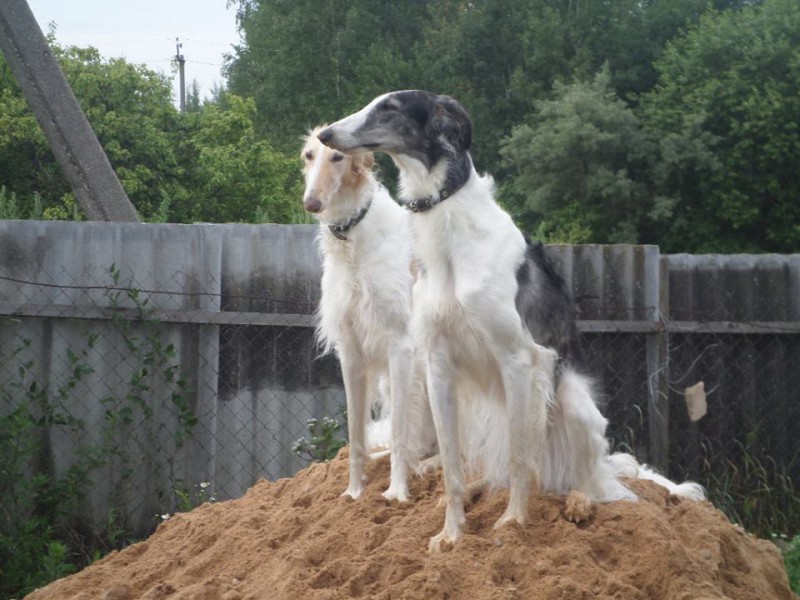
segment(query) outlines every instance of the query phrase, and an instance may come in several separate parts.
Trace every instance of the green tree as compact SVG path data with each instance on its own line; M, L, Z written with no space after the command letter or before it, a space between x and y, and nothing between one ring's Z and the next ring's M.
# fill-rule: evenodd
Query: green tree
M254 98L257 109L257 132L268 139L280 150L293 153L299 150L299 136L312 127L326 121L331 122L387 89L420 86L410 79L409 58L419 33L427 2L399 3L392 0L330 0L321 3L314 0L239 0L238 20L243 40L227 67L230 90L237 95Z
M63 205L63 197L68 191L65 181L48 145L43 133L17 85L3 56L0 53L0 186L6 199L15 197L16 215L28 217L32 215L35 193L40 193L42 199L55 199L43 206L43 211L53 204Z
M607 67L589 81L555 86L555 99L538 101L535 114L528 123L517 126L503 143L501 153L511 171L503 196L524 227L537 230L537 235L545 240L575 243L601 242L632 243L639 241L639 232L651 206L647 186L648 158L651 149L633 112L612 90Z
M607 63L610 68L612 86L627 102L634 103L640 94L651 89L656 77L651 62L662 53L665 42L709 8L736 6L748 0L680 0L662 1L618 0L609 3L592 0L430 0L411 2L360 0L239 0L238 20L243 39L227 66L232 92L254 98L257 106L256 131L269 139L277 149L296 151L298 134L319 123L334 120L359 107L379 93L400 88L422 88L454 96L468 108L475 121L473 153L477 165L501 178L505 175L499 156L499 143L518 124L526 122L537 101L548 97L556 80L568 83L575 78L586 79Z
M51 37L51 44L66 76L125 189L143 221L254 221L295 222L304 218L299 206L299 166L294 155L283 155L253 133L253 102L217 90L213 102L200 103L195 86L191 87L189 112L180 115L173 104L171 85L164 76L120 59L105 60L94 48L61 48ZM0 56L0 213L29 218L80 218L80 212L72 192L4 60Z
M186 139L180 146L180 161L183 166L187 184L178 196L173 199L170 213L173 220L184 222L198 221L213 222L260 222L291 223L305 220L300 201L302 194L299 162L294 156L288 157L274 150L266 140L256 138L253 127L254 104L252 100L224 93L220 104L206 103L201 110L185 114Z
M662 220L653 230L654 239L669 251L764 251L795 252L800 250L800 136L798 132L800 108L800 5L794 0L769 0L737 11L714 12L701 18L687 33L669 44L661 60L656 63L659 79L657 87L643 99L641 117L653 137L660 140L660 154L663 158L656 173L657 195L664 200Z
M119 58L104 59L95 48L69 47L61 51L61 64L67 78L125 190L142 218L148 221L155 214L162 198L162 193L173 194L179 184L180 170L175 153L175 147L179 116L172 102L172 87L167 77Z
M539 27L535 30L540 40L557 39L572 73L580 78L585 78L607 64L610 70L612 87L628 104L636 104L639 95L652 89L657 77L653 64L661 55L667 42L675 37L687 26L695 22L708 10L734 9L752 2L748 0L615 0L611 2L599 2L595 0L546 0L549 11L556 11L558 18L544 21L546 28Z
M171 87L166 78L141 66L133 65L121 59L104 60L95 48L60 47L51 37L51 46L75 94L128 195L142 218L149 219L154 213L160 201L160 190L172 193L179 171L174 152L178 115L171 101ZM56 161L34 116L28 107L6 64L3 60L0 64L0 173L0 183L23 198L31 198L38 192L44 203L44 216L51 218L72 218L78 213L74 196Z

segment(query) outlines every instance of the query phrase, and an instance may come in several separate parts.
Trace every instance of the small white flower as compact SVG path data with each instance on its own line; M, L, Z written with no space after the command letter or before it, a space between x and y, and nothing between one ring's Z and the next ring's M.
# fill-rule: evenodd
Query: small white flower
M199 483L200 490L205 490L210 484L209 482L203 482Z
M164 521L168 520L171 516L169 513L165 513L165 514L160 515L161 520Z

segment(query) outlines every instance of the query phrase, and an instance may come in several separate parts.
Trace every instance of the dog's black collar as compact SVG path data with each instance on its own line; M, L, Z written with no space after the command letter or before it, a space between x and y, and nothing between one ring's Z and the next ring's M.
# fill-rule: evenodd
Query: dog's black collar
M457 192L464 186L469 179L472 169L472 162L468 155L464 155L463 159L457 161L449 167L444 187L439 190L438 194L421 198L411 200L403 205L409 210L416 213L422 212L426 212Z
M409 210L416 213L420 212L424 212L429 210L449 197L463 186L463 182L457 189L453 190L445 188L439 191L438 196L428 196L423 198L415 199L405 204L405 207Z
M328 227L333 235L340 240L346 241L348 239L345 235L363 219L367 213L372 203L372 198L363 206L359 213L348 221L342 224L329 224Z

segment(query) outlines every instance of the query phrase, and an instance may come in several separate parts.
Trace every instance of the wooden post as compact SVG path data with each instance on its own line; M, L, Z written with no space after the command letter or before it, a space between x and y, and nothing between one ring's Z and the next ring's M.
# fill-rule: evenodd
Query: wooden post
M648 384L648 409L649 461L663 473L668 473L669 461L669 335L664 319L669 315L669 278L668 263L657 254L657 261L653 283L655 288L649 292L648 300L657 302L648 306L654 306L650 319L658 324L656 332L647 336L646 349Z

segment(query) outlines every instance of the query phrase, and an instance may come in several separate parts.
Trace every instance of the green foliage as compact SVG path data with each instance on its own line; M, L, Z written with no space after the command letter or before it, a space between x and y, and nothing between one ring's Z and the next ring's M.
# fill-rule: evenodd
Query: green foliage
M119 309L112 318L117 332L121 335L122 341L130 353L126 361L140 366L132 372L124 398L113 395L100 400L106 407L106 417L108 421L129 426L133 419L133 409L138 408L146 419L152 418L154 411L150 399L166 391L181 426L175 436L175 447L181 447L198 421L190 403L188 383L181 374L175 346L162 340L159 321L151 316L156 307L150 306L150 299L130 284L122 285L120 269L112 264L108 271L115 288L107 293L107 301L110 309ZM121 309L123 304L133 308L136 314L134 319ZM160 449L160 444L155 441L155 450ZM120 449L114 448L116 454Z
M108 271L113 284L107 292L108 307L115 311L110 329L84 331L82 344L63 348L63 355L53 358L60 367L59 375L42 375L32 340L17 336L13 351L2 354L4 380L0 384L0 507L0 594L1 598L20 596L97 558L104 551L120 548L131 540L125 529L125 515L113 507L117 496L132 485L131 438L145 444L158 458L183 445L197 422L191 402L191 391L182 373L175 346L164 341L147 296L123 281L119 269L112 265ZM87 435L87 425L75 415L76 397L84 394L96 375L91 365L97 363L101 335L110 336L130 370L129 377L100 400L105 416L99 430ZM86 488L111 465L111 508L104 522L96 524L103 530L99 536L82 533L86 528L75 526L82 522ZM162 402L179 425L167 449L158 424L152 423L158 402ZM55 468L52 456L52 437L65 435L76 441L66 467ZM3 326L13 327L16 323L8 320Z
M776 532L790 533L800 531L800 491L797 486L795 474L800 466L800 451L785 461L776 461L772 456L781 450L773 447L766 424L752 426L743 440L732 439L719 447L710 442L703 446L704 457L699 479L707 489L709 498L715 506L725 513L732 522L741 524L747 531L766 538Z
M254 99L258 114L257 130L282 151L294 153L300 149L299 136L312 127L324 121L332 121L388 88L420 86L409 78L412 72L408 63L426 15L425 7L429 2L400 3L389 0L378 1L348 0L320 3L314 0L241 0L237 19L244 38L228 68L231 92Z
M123 186L140 215L147 218L155 212L161 199L159 189L173 194L179 167L176 156L176 147L179 116L172 103L172 89L167 77L119 58L104 60L96 49L71 47L62 48L55 46L62 68L86 115L101 143Z
M212 101L201 102L196 87L190 87L188 113L177 113L167 79L137 64L103 59L95 49L52 47L141 218L148 221L306 222L298 201L301 183L295 157L301 134L313 125L336 119L388 89L423 88L456 96L474 117L473 154L477 167L496 176L505 202L527 228L538 231L546 240L657 243L666 251L797 251L800 246L800 204L797 199L800 147L796 116L800 110L799 6L795 0L675 0L668 2L561 0L427 0L416 2L353 0L319 3L308 0L238 0L238 21L243 40L226 66L231 92L216 90ZM0 56L0 212L0 216L71 219L80 216L77 204L5 63Z
M292 447L292 451L305 460L316 462L320 462L332 460L336 456L340 449L346 445L347 441L339 437L342 427L341 422L337 419L326 416L321 419L312 418L306 421L310 436L298 439Z
M669 43L661 59L655 65L659 75L659 85L643 99L642 118L654 138L661 140L661 153L666 159L656 177L658 195L672 199L671 213L674 217L657 228L657 237L666 251L797 251L800 246L800 205L797 201L797 191L800 186L800 140L797 117L800 112L800 46L797 35L800 30L800 5L794 0L766 0L737 10L707 14L681 37Z
M467 3L454 1L432 2L429 6L430 17L423 31L423 41L417 45L416 68L420 81L414 85L450 95L458 99L470 112L474 122L472 154L478 166L498 175L497 151L500 140L531 111L533 99L539 97L549 89L554 79L569 72L568 60L559 53L559 43L551 37L546 45L539 42L538 29L551 28L558 19L558 9L551 10L546 1L528 2L517 0L481 0Z
M525 227L538 231L546 240L657 243L666 251L796 251L800 246L797 149L798 80L797 3L792 0L676 0L672 2L517 0L434 0L403 4L355 0L311 5L310 0L240 0L238 18L244 41L227 65L232 90L255 101L254 129L281 150L296 149L298 132L356 109L378 93L397 88L425 88L455 96L471 111L475 123L473 153L477 167L496 176L506 202ZM589 155L570 154L571 146ZM604 72L602 90L596 75Z
M782 552L790 584L792 589L796 594L800 594L800 533L783 544Z
M194 186L171 199L170 212L177 221L233 222L237 221L290 223L302 218L302 185L299 166L294 156L290 158L274 150L267 141L257 138L253 130L254 104L252 100L229 94L224 94L224 105L209 104L199 111L185 115L187 138L181 145L181 160L186 166L186 177Z
M20 198L16 193L8 191L5 185L0 186L0 219L7 220L28 219L39 220L43 218L43 210L42 199L38 192L34 192L30 198Z
M455 96L470 109L476 123L473 151L478 167L499 175L499 141L526 119L536 100L545 99L555 82L587 77L608 62L614 87L622 97L635 101L637 95L651 89L656 79L652 61L661 54L664 43L711 5L722 7L740 5L743 0L679 0L649 3L627 0L612 2L541 0L430 0L400 3L389 0L348 0L320 3L309 0L239 0L238 20L243 39L227 67L231 89L237 94L254 97L257 109L256 129L282 150L296 149L298 133L322 122L328 122L360 106L379 93L393 89L423 88Z
M538 102L531 124L518 125L504 142L500 151L513 175L506 189L506 201L528 229L536 230L544 240L577 243L634 243L638 241L641 224L649 208L649 198L646 182L648 146L636 117L611 88L609 70L603 69L589 82L577 82L570 85L555 84L555 99Z
M76 432L82 424L64 408L61 401L66 391L74 387L91 370L74 356L70 374L53 395L34 378L35 369L29 340L21 340L8 358L15 366L15 378L0 388L3 405L12 409L0 417L0 505L4 506L0 514L0 597L11 597L16 594L29 592L36 587L72 571L74 567L65 546L58 539L60 526L81 500L88 473L89 464L78 462L70 466L62 477L57 479L43 472L34 472L35 465L42 462L48 469L41 433L51 427Z
M162 75L120 59L104 60L94 48L61 47L53 41L52 48L123 186L142 220L156 222L220 221L225 222L295 222L304 220L299 203L300 177L294 149L286 156L254 133L253 122L255 111L252 101L218 91L215 101L201 104L195 90L187 113L179 114L172 103L170 82ZM40 129L0 55L0 218L81 219L78 204Z
M53 530L41 519L26 519L20 526L14 537L0 533L0 590L0 598L13 598L25 594L54 580L65 576L75 571L76 567L73 563L66 545L53 539Z
M174 491L177 502L176 512L188 512L201 505L207 502L214 502L216 499L211 491L209 482L202 482L190 487L186 486L183 481L178 481ZM162 519L168 518L168 515L162 515Z

